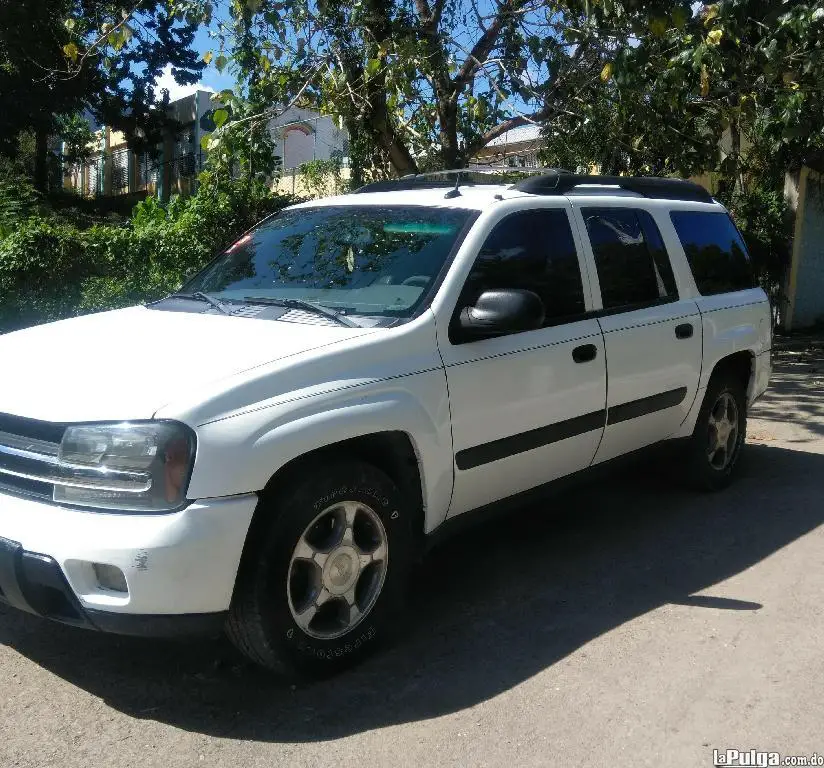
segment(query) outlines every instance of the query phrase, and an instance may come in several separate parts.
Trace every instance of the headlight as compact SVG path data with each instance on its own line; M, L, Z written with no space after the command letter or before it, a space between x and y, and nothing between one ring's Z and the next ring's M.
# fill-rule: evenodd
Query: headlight
M178 508L183 504L195 454L195 435L187 426L176 422L157 421L99 425L68 426L59 447L53 498L57 502L117 510L144 512L163 512Z

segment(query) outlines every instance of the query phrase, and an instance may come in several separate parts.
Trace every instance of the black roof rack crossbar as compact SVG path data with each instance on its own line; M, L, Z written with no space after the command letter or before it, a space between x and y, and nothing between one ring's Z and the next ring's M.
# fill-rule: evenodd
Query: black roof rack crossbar
M486 184L499 185L511 184L523 180L531 175L549 175L553 177L560 173L570 173L557 169L540 168L534 169L511 168L499 169L477 168L461 168L417 174L412 174L399 178L369 183L357 189L354 193L365 193L432 188L454 188L457 181L460 186L482 185Z
M564 195L582 185L607 186L616 186L624 190L634 192L649 198L690 201L691 202L713 202L713 198L705 188L693 182L678 179L646 177L582 175L560 172L542 174L525 179L514 184L512 188L519 191L539 195Z

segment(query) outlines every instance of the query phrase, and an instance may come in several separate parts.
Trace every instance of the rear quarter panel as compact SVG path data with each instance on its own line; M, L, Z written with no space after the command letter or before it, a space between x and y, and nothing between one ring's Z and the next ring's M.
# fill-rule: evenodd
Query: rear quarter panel
M700 386L705 389L717 363L724 358L737 352L748 351L754 357L753 374L747 391L750 401L763 392L767 382L758 380L765 363L760 358L765 355L768 363L771 346L771 315L768 297L760 287L741 291L697 298L696 302L702 315L704 346L703 356L704 362Z

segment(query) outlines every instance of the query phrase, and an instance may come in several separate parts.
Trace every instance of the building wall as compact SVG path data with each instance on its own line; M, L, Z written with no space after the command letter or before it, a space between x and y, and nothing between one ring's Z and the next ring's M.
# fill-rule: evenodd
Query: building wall
M192 195L197 189L197 175L202 169L207 155L201 148L201 139L214 125L205 117L207 112L219 106L212 101L210 92L199 91L169 104L168 114L181 124L177 134L168 134L152 153L138 154L129 150L122 134L107 127L98 128L95 142L96 154L85 166L66 170L64 187L84 196L105 196L135 193L157 194L164 200L175 194ZM339 130L332 119L307 109L292 108L269 122L269 129L275 141L275 151L282 160L282 176L273 183L276 188L303 196L312 196L312 192L301 182L297 169L301 165L314 159L325 160L338 157L345 161L348 154L348 140L345 131Z
M348 155L348 142L345 131L340 130L329 116L321 115L311 110L292 107L269 122L269 130L275 142L276 151L282 160L284 171L299 167L303 163L316 159L327 160L334 156L344 157Z
M795 229L791 264L785 290L784 325L787 330L800 329L824 323L824 176L804 167L797 176L788 179L786 192L790 203L796 202Z
M469 162L469 167L498 169L509 168L539 168L538 153L541 147L540 142L533 140L524 142L515 142L505 145L488 146L481 149Z

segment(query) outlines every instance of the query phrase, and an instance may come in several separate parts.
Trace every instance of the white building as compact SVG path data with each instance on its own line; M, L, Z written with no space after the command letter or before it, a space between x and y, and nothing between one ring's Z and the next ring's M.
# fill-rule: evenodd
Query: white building
M302 164L314 160L326 160L338 158L345 162L348 158L348 138L345 131L337 127L331 117L306 109L293 107L269 121L269 130L282 160L282 169L287 171L297 168Z
M201 138L214 129L212 113L221 106L212 100L212 92L199 90L194 93L171 102L167 109L168 115L177 121L178 130L168 132L152 153L136 153L128 148L123 134L106 126L97 127L95 153L90 161L78 167L64 169L64 186L84 196L106 196L158 194L163 200L174 194L190 195L197 189L197 175L204 167L206 155L201 146ZM340 158L343 167L348 164L348 139L345 131L339 130L331 118L307 109L291 108L271 120L268 126L276 147L275 152L280 160L283 177L275 183L283 191L304 192L298 172L299 166L307 161Z

